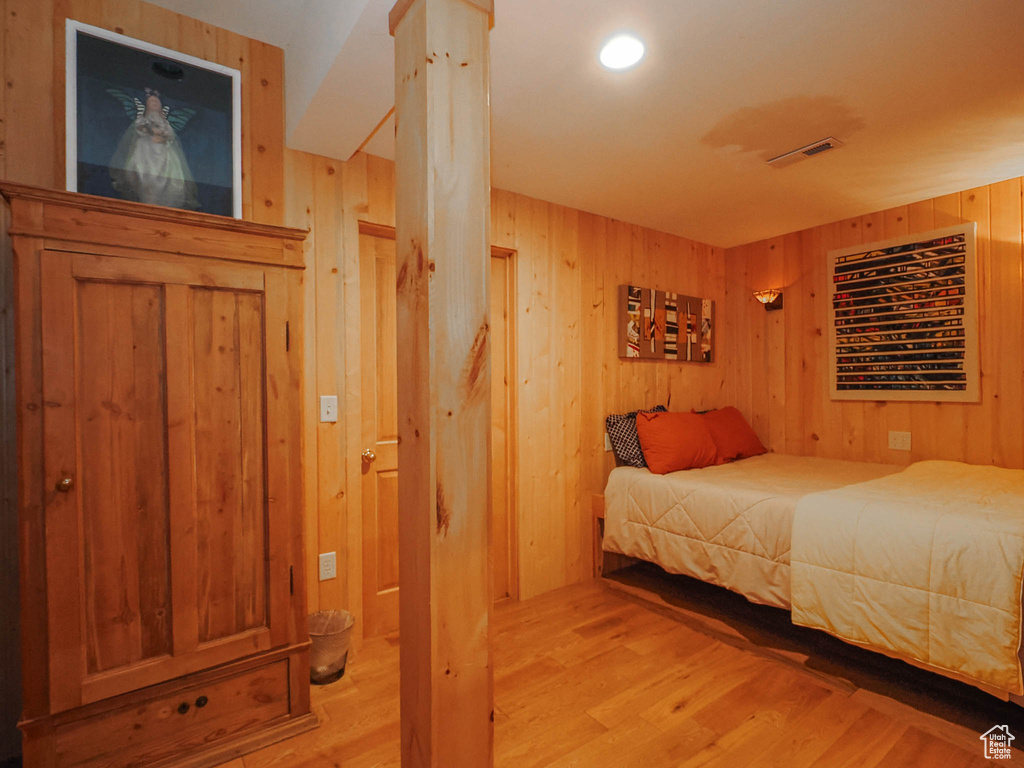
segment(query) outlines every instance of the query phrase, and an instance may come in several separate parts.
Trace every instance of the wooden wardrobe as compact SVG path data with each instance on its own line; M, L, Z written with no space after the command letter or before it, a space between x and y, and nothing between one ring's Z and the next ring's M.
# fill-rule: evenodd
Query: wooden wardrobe
M302 527L301 464L301 281L305 232L76 194L0 184L7 203L3 263L14 304L15 402L23 692L23 743L25 768L213 765L317 724L310 711Z

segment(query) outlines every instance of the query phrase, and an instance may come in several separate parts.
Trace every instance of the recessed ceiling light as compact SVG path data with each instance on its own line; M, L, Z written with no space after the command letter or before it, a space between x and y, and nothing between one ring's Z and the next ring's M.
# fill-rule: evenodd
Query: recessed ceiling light
M613 37L605 43L600 52L599 58L602 65L609 69L616 70L623 70L633 67L644 57L645 47L639 38L630 34L620 34Z

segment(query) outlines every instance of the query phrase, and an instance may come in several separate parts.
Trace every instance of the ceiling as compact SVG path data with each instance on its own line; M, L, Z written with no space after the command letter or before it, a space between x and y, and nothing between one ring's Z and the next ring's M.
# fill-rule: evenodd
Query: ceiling
M496 0L496 24L492 32L492 180L493 186L726 247L1024 174L1024 2L1017 0L848 0L841 2L716 0ZM393 104L393 42L387 31L387 13L395 0L154 0L156 4L285 48L288 143L290 147L346 160L371 136L366 151L393 158L393 121L380 125ZM609 73L596 62L600 43L621 29L639 33L649 49L644 62L629 72ZM840 148L783 168L768 167L766 159L829 136L844 142Z

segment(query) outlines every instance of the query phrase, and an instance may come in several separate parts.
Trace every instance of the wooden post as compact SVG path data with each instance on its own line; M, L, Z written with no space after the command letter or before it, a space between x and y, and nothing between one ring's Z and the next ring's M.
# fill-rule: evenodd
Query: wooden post
M490 369L489 284L490 186L489 143L489 31L493 0L400 0L391 12L390 23L396 50L396 195L400 588L402 765L407 768L493 765L493 684L488 626L492 594L490 551Z

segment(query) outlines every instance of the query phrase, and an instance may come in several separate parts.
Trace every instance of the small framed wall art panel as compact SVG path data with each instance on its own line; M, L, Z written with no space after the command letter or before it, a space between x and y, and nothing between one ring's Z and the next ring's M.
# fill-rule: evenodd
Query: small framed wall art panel
M873 400L978 402L980 398L979 350L976 264L976 223L970 223L891 240L831 251L828 256L831 280L830 311L830 396L836 400Z
M682 361L709 363L715 360L715 304L713 300L630 285L620 285L618 295L619 313L618 352L620 358L636 359Z
M67 190L76 192L241 218L241 76L239 71L69 19L66 23L66 124Z

